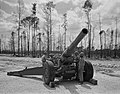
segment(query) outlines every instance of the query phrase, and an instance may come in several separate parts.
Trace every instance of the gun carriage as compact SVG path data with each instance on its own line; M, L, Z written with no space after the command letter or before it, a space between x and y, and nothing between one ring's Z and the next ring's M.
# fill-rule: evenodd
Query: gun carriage
M66 50L62 53L60 57L55 60L54 55L53 58L50 60L46 60L46 62L44 62L43 67L44 72L43 75L44 80L45 84L49 84L50 82L54 82L55 77L63 77L63 79L71 79L73 78L78 79L78 63L79 61L74 60L73 53L74 53L74 49L76 48L78 44L85 36L88 32L88 30L84 28L77 37ZM92 64L88 61L85 61L84 71L83 78L84 76L84 81L90 81L88 80L92 79L93 75L93 68Z

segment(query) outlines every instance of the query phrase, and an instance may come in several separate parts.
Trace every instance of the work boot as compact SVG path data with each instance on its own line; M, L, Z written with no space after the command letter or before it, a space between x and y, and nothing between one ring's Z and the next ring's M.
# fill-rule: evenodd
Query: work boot
M52 89L53 88L55 87L55 82L50 82L49 85Z

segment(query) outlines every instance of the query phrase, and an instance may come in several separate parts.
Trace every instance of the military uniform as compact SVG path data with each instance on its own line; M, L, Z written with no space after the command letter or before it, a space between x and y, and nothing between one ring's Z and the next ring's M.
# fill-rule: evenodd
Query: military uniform
M76 80L79 80L78 72L78 68L79 58L79 52L77 51L75 51L73 57L74 57L74 61L76 64L76 72L77 72L76 76Z
M75 61L73 62L78 62L79 60L79 52L77 51L75 51L74 55L74 59Z
M42 63L43 66L45 61L46 62L47 57L48 56L44 55L41 57Z
M81 51L80 56L78 68L78 74L80 83L82 84L84 79L83 78L84 66L85 66L84 53L82 52Z

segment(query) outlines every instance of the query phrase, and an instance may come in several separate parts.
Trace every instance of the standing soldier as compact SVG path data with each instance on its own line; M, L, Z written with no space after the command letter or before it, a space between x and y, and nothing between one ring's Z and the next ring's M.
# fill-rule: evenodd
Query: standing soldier
M47 58L47 54L48 53L44 52L42 58L41 56L42 64L43 66L44 62L46 62Z
M85 80L83 78L84 66L85 65L84 54L82 51L80 54L80 58L79 62L78 71L79 80L80 84L83 84L83 80Z
M76 76L76 80L79 80L78 72L78 68L79 58L79 53L80 52L76 51L74 53L74 61L76 64L76 72L77 72Z
M73 62L78 62L79 60L79 53L80 52L76 51L74 53L74 59L75 61Z

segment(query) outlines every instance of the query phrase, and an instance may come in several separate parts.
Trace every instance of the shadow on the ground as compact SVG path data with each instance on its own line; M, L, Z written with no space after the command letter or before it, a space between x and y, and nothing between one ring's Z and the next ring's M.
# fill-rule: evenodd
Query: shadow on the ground
M77 89L78 89L78 85L79 85L84 88L88 89L92 89L91 86L96 86L88 82L84 82L81 86L78 82L79 81L73 80L61 80L60 82L59 80L57 87L58 85L58 89L60 86L64 86L67 90L69 90L71 94L79 94L79 93Z
M91 89L90 85L91 86L96 86L94 85L89 82L84 82L81 86L87 89Z
M100 72L100 73L113 77L119 77L120 79L120 74L110 73L104 72Z

